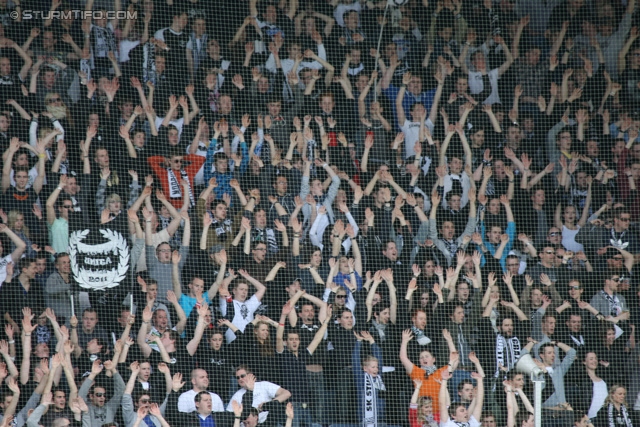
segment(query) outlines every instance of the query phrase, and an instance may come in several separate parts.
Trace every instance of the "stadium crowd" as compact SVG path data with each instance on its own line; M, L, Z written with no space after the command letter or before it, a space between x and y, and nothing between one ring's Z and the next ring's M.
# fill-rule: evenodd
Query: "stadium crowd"
M3 153L0 206L0 305L5 335L0 342L0 426L168 427L287 426L534 427L533 382L515 365L529 353L543 376L542 427L640 427L640 352L634 332L640 320L637 264L640 258L640 48L636 0L439 0L365 0L0 0L0 149ZM120 251L100 253L121 235ZM86 236L101 229L107 243Z

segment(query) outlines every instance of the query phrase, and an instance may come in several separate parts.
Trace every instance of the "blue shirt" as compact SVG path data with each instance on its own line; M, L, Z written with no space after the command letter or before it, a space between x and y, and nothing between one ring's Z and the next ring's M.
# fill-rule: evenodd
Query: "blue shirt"
M334 278L333 281L336 285L340 286L346 290L351 291L345 286L344 281L346 280L350 281L350 275L348 274L343 274L339 271ZM356 282L357 286L357 290L361 290L363 286L362 278L356 271L355 273Z
M431 89L433 90L423 92L417 96L412 94L407 90L405 93L402 104L406 118L411 118L410 112L411 106L415 103L419 102L423 104L426 110L428 115L434 100L436 89ZM403 124L398 124L396 106L395 102L400 88L390 83L389 88L381 90L390 101L395 120L396 127L398 128Z
M500 263L504 271L506 272L506 259L512 249L515 236L516 227L515 222L508 222L505 232L509 237L509 241L505 247L503 251ZM484 244L490 254L494 255L497 249L493 244L489 242L486 236L485 225L483 220L480 224L480 230ZM482 254L482 261L481 265L483 266L487 262Z
M234 174L230 172L225 173L221 173L217 171L212 172L212 168L214 165L214 157L218 149L218 144L217 139L212 139L209 145L204 166L204 177L205 185L208 185L209 180L214 177L216 178L217 187L213 189L217 199L221 199L225 193L231 195L233 194L233 190L229 184L230 180L234 179ZM242 159L239 169L240 174L244 173L247 167L249 160L249 154L246 142L241 142L239 145L241 151Z
M210 413L204 420L199 414L198 417L200 422L200 426L203 427L215 427L215 420L214 420L212 415Z
M186 317L188 318L191 312L197 303L197 299L186 294L182 294L179 300L179 304L185 313ZM203 298L205 302L209 305L211 305L208 295L207 289L203 294Z

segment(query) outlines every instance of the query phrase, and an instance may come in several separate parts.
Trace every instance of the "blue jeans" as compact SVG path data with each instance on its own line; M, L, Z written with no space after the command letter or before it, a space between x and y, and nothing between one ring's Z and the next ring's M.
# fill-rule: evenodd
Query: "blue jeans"
M294 417L292 427L298 427L302 426L307 427L311 426L312 422L311 412L310 408L307 403L293 402L294 410Z

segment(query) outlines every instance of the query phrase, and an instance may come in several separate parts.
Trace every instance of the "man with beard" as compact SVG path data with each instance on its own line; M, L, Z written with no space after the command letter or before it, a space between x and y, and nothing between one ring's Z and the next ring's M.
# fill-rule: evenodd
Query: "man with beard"
M509 371L513 369L525 346L527 337L531 328L531 322L527 317L513 302L499 301L499 296L492 296L483 314L483 320L480 321L478 336L489 337L495 337L492 339L487 339L484 344L479 347L483 362L482 365L487 367L487 371L499 378L503 371ZM490 318L494 307L498 302L504 307L510 309L518 317L515 319L509 315L499 319L495 322L499 333L495 334Z
M428 223L428 239L432 240L436 246L446 259L448 265L452 265L454 257L457 251L463 244L465 238L470 238L475 231L476 223L475 189L471 189L468 193L469 205L470 207L467 225L463 233L457 236L454 223L450 221L443 221L439 234L437 230L437 213L439 205L441 201L441 196L435 192L432 196L432 204L430 216ZM420 235L423 228L422 225L416 241L424 241Z
M125 389L125 383L112 362L110 365L113 381L113 393L111 398L107 402L106 393L107 387L102 384L94 384L96 378L106 366L93 364L90 374L83 383L77 395L86 401L88 396L88 405L91 422L91 427L98 427L114 421L118 409Z

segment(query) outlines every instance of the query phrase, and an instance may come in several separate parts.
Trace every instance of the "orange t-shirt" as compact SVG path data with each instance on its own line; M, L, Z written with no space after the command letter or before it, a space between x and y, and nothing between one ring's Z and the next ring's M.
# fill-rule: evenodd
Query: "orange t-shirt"
M439 398L440 384L436 380L441 378L441 373L448 368L447 366L440 368L436 372L425 379L426 371L419 367L414 365L410 376L411 380L421 380L422 384L420 392L420 396L427 396L431 397L433 404L433 413L439 413Z

